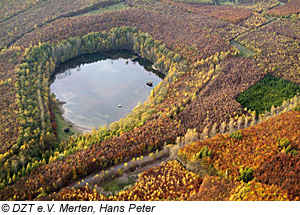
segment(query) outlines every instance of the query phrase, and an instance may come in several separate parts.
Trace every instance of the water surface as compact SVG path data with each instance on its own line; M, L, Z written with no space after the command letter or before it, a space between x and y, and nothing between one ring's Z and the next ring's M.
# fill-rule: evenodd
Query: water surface
M131 60L132 56L137 56L132 52L125 50L83 55L61 64L57 69L55 75L51 78L54 80L50 87L51 91L55 94L57 99L66 102L63 106L65 111L63 116L75 124L81 127L90 129L96 127L107 125L124 117L140 102L142 103L148 99L152 89L162 80L163 75L159 73L155 73L151 68L152 64L145 59L139 58L136 60ZM153 82L153 88L146 85L147 80Z

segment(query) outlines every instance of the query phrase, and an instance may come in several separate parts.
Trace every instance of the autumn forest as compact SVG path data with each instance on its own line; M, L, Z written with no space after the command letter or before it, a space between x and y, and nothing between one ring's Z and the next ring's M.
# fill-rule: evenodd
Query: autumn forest
M0 200L30 200L45 201L79 200L90 201L143 200L246 201L294 201L300 198L300 67L300 0L95 0L2 0L0 7ZM153 88L146 102L140 103L125 117L108 125L95 127L90 131L79 130L62 117L61 104L50 89L56 69L64 62L86 54L119 50L129 50L139 57L149 60L155 69L164 75L163 80ZM74 133L64 130L67 125Z

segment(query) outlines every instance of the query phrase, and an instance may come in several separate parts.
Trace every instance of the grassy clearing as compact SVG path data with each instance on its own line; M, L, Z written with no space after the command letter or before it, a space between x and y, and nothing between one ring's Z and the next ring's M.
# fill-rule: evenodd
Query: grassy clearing
M255 54L253 53L255 52L253 52L240 44L238 42L234 41L232 41L231 44L237 48L240 52L240 56L249 57Z
M72 136L76 136L80 133L71 127L70 128L70 124L64 120L60 113L58 109L57 108L54 110L55 114L55 120L57 124L57 130L56 128L58 140L60 141L64 141L68 139ZM66 128L68 128L69 126L70 129L71 131L67 133L63 130Z
M130 7L124 2L122 2L120 3L108 6L102 7L104 8L100 8L96 10L95 10L82 14L81 14L77 17L83 16L87 16L94 15L109 11L119 10L124 9Z
M103 186L104 191L119 191L123 190L125 186L132 185L135 183L135 180L131 178L130 178L126 181L122 181L117 178L118 179L114 179L114 180L107 183Z

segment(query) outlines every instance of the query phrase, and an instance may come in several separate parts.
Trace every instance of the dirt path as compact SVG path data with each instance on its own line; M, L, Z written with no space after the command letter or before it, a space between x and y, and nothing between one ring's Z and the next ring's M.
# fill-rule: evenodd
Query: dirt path
M232 45L236 47L240 52L241 56L249 57L255 54L255 53L250 50L249 49L238 42L237 42L236 38L237 39L245 34L250 33L252 29L250 29L240 34L229 40L231 44ZM275 19L277 20L272 20L272 19L268 22L261 25L254 29L255 32L256 31L263 27L271 24L281 19L279 18Z
M131 174L135 174L136 171L141 172L145 171L153 167L158 165L163 161L165 161L169 159L168 153L168 149L164 149L155 153L152 153L138 160L137 159L128 161L129 162L123 162L112 167L104 170L100 170L85 177L77 180L73 182L69 185L68 186L61 189L60 191L70 188L78 188L83 187L88 184L92 184L97 178L97 176L104 173L107 175L111 175L117 172L120 168L124 170L124 171L128 170L132 167L136 168L135 169ZM125 167L124 163L127 163L127 166Z
M238 41L233 40L232 42L231 40L231 44L234 46L240 51L242 57L243 56L248 57L254 55L254 52L253 52L244 46L237 42Z
M278 18L275 20L271 19L267 22L262 24L262 25L259 26L254 29L250 28L246 31L245 31L230 39L229 42L235 41L235 39L237 39L239 37L252 31L256 31L261 28L270 24L272 24L272 23L277 21L281 19L279 18Z

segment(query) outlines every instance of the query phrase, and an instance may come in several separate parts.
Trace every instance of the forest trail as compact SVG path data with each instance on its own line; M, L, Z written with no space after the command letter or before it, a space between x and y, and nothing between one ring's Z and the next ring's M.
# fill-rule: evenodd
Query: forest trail
M69 185L67 187L61 188L60 192L64 190L65 189L75 188L77 189L83 187L88 184L90 184L97 179L97 178L101 173L105 173L107 175L111 175L115 173L117 173L118 169L123 169L123 171L128 170L132 167L136 170L132 171L134 172L138 170L142 170L145 171L155 166L158 166L161 162L169 159L168 153L168 149L164 149L160 151L158 151L155 153L146 155L143 159L136 160L131 160L127 162L123 162L113 166L104 170L100 170L85 177L77 180L73 182ZM127 163L127 166L125 167L124 163Z
M237 42L238 41L233 40L232 42L231 40L231 44L237 48L240 52L241 53L240 55L242 56L249 57L255 54L253 53L255 52L253 52L249 49Z

